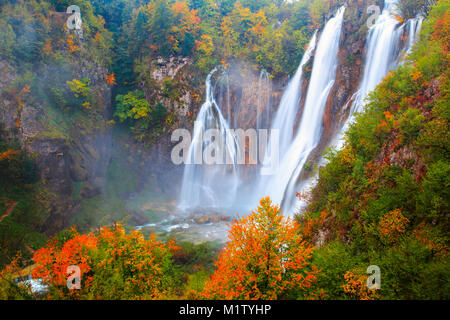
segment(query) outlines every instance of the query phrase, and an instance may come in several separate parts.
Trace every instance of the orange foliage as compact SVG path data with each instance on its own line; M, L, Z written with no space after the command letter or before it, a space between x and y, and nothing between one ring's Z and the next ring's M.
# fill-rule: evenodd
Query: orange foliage
M171 29L172 36L168 39L172 43L175 50L179 49L178 46L178 42L183 40L186 34L192 34L196 32L200 27L200 18L197 14L198 10L190 10L185 1L179 1L172 5L171 9L177 21L175 25Z
M49 55L53 54L53 52L50 39L47 39L42 49L42 53L45 55Z
M201 41L197 40L195 40L196 44L196 49L203 52L206 55L211 55L214 49L213 40L212 42L212 37L208 35L202 35L201 37Z
M381 236L390 241L395 241L398 237L398 236L406 231L406 227L409 222L409 219L403 216L400 209L395 210L391 211L382 216L379 222L379 231Z
M115 80L117 79L115 79L115 75L116 74L113 73L105 75L105 78L108 85L113 85L117 84Z
M445 56L448 60L448 55L450 51L450 12L448 11L446 12L445 12L441 19L437 20L436 24L433 27L434 33L430 36L434 40L439 40L443 43L442 50Z
M309 246L302 240L297 225L289 218L284 218L280 211L279 207L271 205L271 199L263 198L260 202L260 206L248 216L239 220L235 220L229 232L230 240L221 253L216 264L217 270L206 284L202 295L206 298L212 299L216 298L225 299L275 299L289 297L293 292L298 293L301 289L311 296L311 288L316 279L319 270L310 264L313 247Z
M309 218L304 220L301 225L301 230L304 237L308 238L312 237L319 228L324 225L325 222L328 215L326 211L322 211L320 217L313 219L315 218Z
M48 241L47 246L38 250L34 253L33 260L37 264L32 274L34 279L41 278L46 283L54 287L60 286L65 287L67 279L70 276L66 273L68 267L72 265L76 265L80 268L81 274L81 280L84 288L88 288L92 281L92 275L88 275L91 268L88 256L88 251L94 249L97 244L97 239L91 234L85 235L81 235L73 228L74 237L61 245L56 239ZM69 293L75 293L79 291L74 290Z
M76 46L74 40L74 38L71 34L67 39L67 43L70 53L71 53L75 52L79 50L79 46Z
M24 87L19 93L17 97L17 104L18 104L17 108L17 112L14 116L15 120L16 118L16 124L15 122L16 127L20 127L21 123L21 111L23 108L24 104L22 100L25 94L30 92L30 87L29 85L25 85Z
M55 298L61 298L68 297L72 298L93 297L97 299L107 298L142 299L161 299L165 297L166 292L162 284L164 276L165 261L180 249L172 240L166 243L156 241L155 236L151 235L149 240L145 240L143 235L138 229L126 234L121 224L117 224L114 228L101 228L98 235L89 234L81 236L73 227L69 240L62 242L55 238L48 241L47 245L34 253L33 259L36 264L32 274L34 278L40 278L56 292ZM66 280L70 275L66 274L67 268L71 265L79 266L81 273L81 290L67 290ZM104 287L115 273L119 273L122 281L117 288L113 283L111 288Z
M445 240L433 235L432 228L428 225L424 223L421 223L414 232L413 234L422 244L424 246L436 252L436 255L447 257L448 255L448 251L447 246Z
M370 290L367 286L367 282L368 276L363 274L357 269L356 274L351 271L347 271L344 276L346 282L342 287L347 295L354 299L363 300L374 300L378 298L376 290Z
M18 150L11 150L11 149L4 152L0 153L0 161L7 160L11 160L16 158L13 156L20 154L20 151Z
M257 36L261 36L264 32L265 28L264 27L268 22L263 11L260 10L259 12L255 14L252 20L253 20L251 24L250 30L256 34Z

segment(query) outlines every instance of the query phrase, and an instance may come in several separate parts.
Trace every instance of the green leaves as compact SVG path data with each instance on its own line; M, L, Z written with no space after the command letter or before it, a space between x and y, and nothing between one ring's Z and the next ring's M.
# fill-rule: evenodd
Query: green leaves
M135 120L148 117L149 113L153 110L150 105L145 98L143 92L138 90L128 92L126 95L117 95L116 98L117 105L116 107L116 111L114 115L119 118L121 122L122 122L128 119L133 119Z

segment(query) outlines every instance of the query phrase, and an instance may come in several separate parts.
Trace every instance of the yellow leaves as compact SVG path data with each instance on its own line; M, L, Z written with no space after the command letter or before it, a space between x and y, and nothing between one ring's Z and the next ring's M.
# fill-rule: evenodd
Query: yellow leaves
M344 164L352 166L354 164L355 160L355 153L350 146L346 146L342 151L339 156L339 157L341 164Z
M260 10L252 17L252 21L250 30L256 34L257 36L261 36L264 32L265 30L265 26L268 23L266 18L264 12Z
M208 56L212 54L214 50L214 45L212 39L212 37L208 35L202 35L201 37L201 41L196 40L197 48L197 50L201 51L206 55Z
M171 35L168 40L172 43L173 50L178 52L179 48L179 43L184 41L187 34L195 34L200 27L200 18L197 14L198 10L190 10L185 1L180 1L175 3L171 6L171 10L176 20L175 24L170 28Z
M374 300L379 298L378 294L377 294L376 290L371 290L367 288L367 282L368 276L363 274L361 270L357 269L352 271L348 271L344 274L345 284L341 287L345 290L343 291L352 298L360 300Z
M134 119L138 119L141 118L148 116L148 113L146 109L140 108L132 108L131 110L134 115Z
M246 7L243 7L241 3L238 0L235 4L233 11L233 14L238 16L243 20L248 19L246 18L250 17L251 13L250 9Z
M82 103L82 107L87 110L90 110L91 109L91 105L90 102L87 101Z
M223 36L228 37L232 31L231 27L232 23L231 18L227 16L226 18L225 16L221 23L221 31L223 35Z

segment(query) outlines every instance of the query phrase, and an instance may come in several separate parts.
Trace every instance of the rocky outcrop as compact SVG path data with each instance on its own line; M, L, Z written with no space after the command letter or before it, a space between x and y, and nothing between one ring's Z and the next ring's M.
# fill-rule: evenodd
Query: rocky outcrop
M194 105L199 102L198 98L201 93L195 84L195 72L193 66L193 62L191 58L183 57L176 57L164 58L160 57L156 59L145 63L148 67L148 77L140 80L140 86L144 92L147 99L152 105L162 104L167 109L169 113L173 113L179 120L186 117Z
M27 91L16 89L19 72L8 61L0 60L0 71L3 75L0 79L0 121L10 133L21 143L23 148L35 158L39 169L42 184L53 196L54 200L51 206L48 220L45 224L48 233L53 233L69 225L72 215L76 213L77 201L73 196L73 182L82 182L83 186L80 193L81 197L91 197L98 194L103 186L110 153L111 137L111 129L105 124L111 117L110 89L103 80L107 70L90 62L81 60L71 66L72 74L79 79L86 78L90 79L91 86L97 98L96 107L100 116L95 124L85 122L83 117L76 121L65 121L62 129L56 129L49 124L56 120L50 108L45 102L37 99L27 99ZM52 77L53 67L44 65L39 73L42 77L41 83Z

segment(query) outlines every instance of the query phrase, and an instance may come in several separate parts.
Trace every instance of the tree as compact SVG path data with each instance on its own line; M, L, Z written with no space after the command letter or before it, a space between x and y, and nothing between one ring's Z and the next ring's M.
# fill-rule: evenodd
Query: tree
M138 119L142 118L147 117L151 110L151 108L149 104L145 98L143 92L138 90L128 92L126 95L117 95L116 98L117 106L115 114L121 121L128 119Z
M46 298L61 299L161 299L171 294L179 282L180 277L173 265L172 255L179 249L172 240L165 243L156 240L153 234L147 241L139 230L135 230L127 234L121 224L117 224L112 228L101 228L97 234L80 235L74 228L63 232L48 241L47 245L35 252L33 259L36 265L33 271L33 278L41 278L50 289ZM81 273L81 290L69 290L66 285L68 277L67 268L72 265L79 266Z
M288 218L284 218L280 211L279 207L271 204L269 197L261 199L259 208L246 217L239 220L236 219L231 227L229 234L230 241L221 253L216 264L217 269L206 285L202 294L205 298L234 299L273 299L307 297L312 293L311 288L319 272L317 268L309 263L313 251L313 247L306 245L300 235L297 224Z

